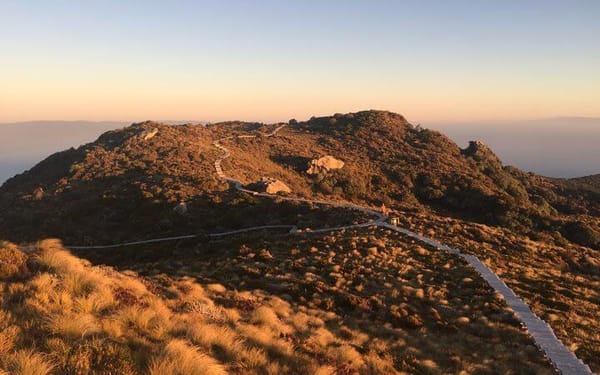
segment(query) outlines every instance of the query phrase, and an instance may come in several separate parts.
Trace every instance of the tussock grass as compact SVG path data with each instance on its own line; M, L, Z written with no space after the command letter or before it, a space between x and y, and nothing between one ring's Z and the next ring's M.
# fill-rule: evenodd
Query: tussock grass
M83 272L84 270L84 262L78 258L74 257L66 250L62 249L59 240L45 240L38 243L39 251L37 255L37 262L42 266L53 272L69 276L76 271Z
M327 351L327 354L331 357L338 363L351 365L352 367L359 368L364 364L364 361L361 354L353 347L349 345L342 345L338 347L330 346Z
M251 323L260 325L264 325L276 328L280 327L279 326L279 319L274 311L270 308L265 306L261 306L252 312L251 319L250 318Z
M8 355L4 355L0 357L0 362L6 370L7 375L9 373L13 375L43 375L50 374L54 367L52 363L47 360L43 354L33 352L32 350L19 350Z
M0 241L0 280L5 280L14 278L25 273L27 269L26 264L27 256L19 250L17 246L13 244L4 241Z
M85 313L86 314L70 314L60 315L58 314L48 317L44 325L49 332L53 334L71 339L77 339L98 333L100 329L97 319L93 315Z
M549 323L557 336L567 346L595 372L600 372L600 300L598 292L600 288L600 251L557 240L556 233L551 237L541 236L537 233L529 238L516 235L510 230L434 215L408 214L401 216L404 221L403 226L422 233L435 229L435 238L441 242L461 249L479 257L496 273L531 307L532 311Z
M502 300L498 299L480 276L460 258L422 245L402 235L387 230L367 228L328 235L291 238L239 238L207 244L206 255L191 255L182 262L193 262L195 270L219 270L210 276L212 281L236 288L239 292L221 291L217 294L204 287L207 296L239 312L240 318L234 324L226 323L231 331L220 335L228 339L211 346L198 337L186 336L190 341L224 363L241 356L233 353L238 351L236 344L262 349L270 366L261 366L263 372L295 369L290 373L377 374L414 373L518 373L525 367L538 374L551 374L553 370ZM146 264L124 263L139 270L154 269L167 273L178 271L167 259ZM274 258L265 260L247 255L259 253L267 248ZM202 321L220 327L224 322L221 318ZM243 249L233 255L226 250L230 248ZM205 332L211 343L217 334ZM220 349L225 345L237 349L228 351Z
M0 266L11 276L1 280L0 293L0 374L76 374L99 373L130 374L257 374L326 374L375 373L373 368L393 368L393 360L387 357L363 357L348 340L361 345L367 341L352 331L340 335L326 328L326 321L337 318L336 313L315 308L294 307L289 301L257 291L228 289L222 284L201 285L189 277L175 280L162 276L146 280L132 271L118 272L109 267L93 267L87 262L72 255L54 239L38 243L38 250L27 254L20 251L17 246L6 243L2 244L30 267L7 267L8 261L0 261Z
M158 358L153 359L149 367L149 375L162 375L166 374L179 375L192 375L196 374L215 375L228 375L224 366L216 361L212 358L202 353L195 347L182 340L173 340L167 344Z
M20 329L18 327L10 325L8 326L3 325L2 329L0 331L0 355L10 352L15 346L15 344L18 338L20 333Z

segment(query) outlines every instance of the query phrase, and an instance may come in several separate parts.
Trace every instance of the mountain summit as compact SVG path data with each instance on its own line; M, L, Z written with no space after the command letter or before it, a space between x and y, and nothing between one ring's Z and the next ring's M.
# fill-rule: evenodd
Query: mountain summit
M288 186L295 195L361 202L374 206L384 203L389 207L405 210L432 211L477 222L501 226L525 234L552 237L553 242L565 240L596 248L600 246L597 217L600 213L600 190L595 186L578 181L546 178L505 166L487 145L479 141L472 142L463 150L442 133L412 125L401 115L384 111L364 111L313 118L302 123L292 119L278 137L233 142L234 159L227 162L234 176L247 184L257 183L261 177L275 178ZM227 225L216 221L210 213L232 198L228 186L219 181L214 172L213 163L220 152L211 144L215 139L230 134L249 131L260 135L281 124L268 125L256 123L231 122L209 125L166 125L149 121L105 133L92 143L52 155L30 170L7 181L0 189L1 235L13 240L32 239L42 236L58 236L80 242L91 233L113 232L117 238L141 235L148 229L169 233L192 226L208 229ZM306 173L312 159L330 156L343 162L343 168L310 175ZM173 217L173 207L182 202L203 207L189 212L186 218Z

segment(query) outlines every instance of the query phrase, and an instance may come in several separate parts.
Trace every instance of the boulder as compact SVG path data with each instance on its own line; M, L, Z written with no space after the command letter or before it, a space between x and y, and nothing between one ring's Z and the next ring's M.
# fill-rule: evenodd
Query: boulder
M269 194L275 194L283 192L284 193L291 193L291 189L283 182L273 178L264 177L257 183L257 187L259 191L265 192Z
M154 137L158 132L159 131L158 128L154 128L152 129L144 130L140 135L141 138L145 141L146 141Z
M467 148L461 150L462 154L468 157L470 157L478 161L487 161L491 163L496 165L498 168L502 168L502 164L500 160L491 149L491 148L481 141L477 140L475 141L469 141L469 144Z
M187 203L185 202L180 202L180 203L176 205L173 209L174 212L180 215L185 215L188 211Z
M44 198L45 194L45 193L42 187L37 187L33 192L33 199L36 200L40 200Z
M344 162L329 155L327 155L320 158L311 160L309 163L309 167L306 172L310 175L316 175L334 169L339 169L344 166Z

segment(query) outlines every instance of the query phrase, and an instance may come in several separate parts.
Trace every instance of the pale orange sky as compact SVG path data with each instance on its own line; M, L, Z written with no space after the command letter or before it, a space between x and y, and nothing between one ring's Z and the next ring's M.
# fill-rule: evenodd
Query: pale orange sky
M558 2L512 1L482 4L465 1L400 2L381 0L370 2L325 0L317 2L239 1L180 1L176 5L162 2L124 3L113 1L83 3L76 7L68 1L33 5L26 2L1 2L0 7L0 32L6 36L0 45L2 53L0 76L0 122L39 120L99 120L138 121L147 119L215 121L235 119L271 122L366 109L385 109L401 113L414 122L511 120L568 116L600 117L600 2Z
M283 121L293 118L304 119L314 115L324 115L339 112L350 112L365 109L386 109L401 113L411 120L425 122L455 121L498 120L550 117L572 114L589 117L600 116L600 99L579 89L577 98L571 94L572 90L541 92L525 88L513 93L499 88L492 92L488 90L456 89L449 87L417 87L409 92L391 87L371 89L367 88L334 86L312 91L308 87L297 90L287 90L274 87L226 87L207 90L185 87L179 88L121 85L113 91L101 82L84 87L60 87L56 81L41 85L38 80L36 88L12 82L13 86L4 86L0 94L0 121L5 122L46 119L61 120L106 120L135 121L154 119L215 121L233 119L267 121Z

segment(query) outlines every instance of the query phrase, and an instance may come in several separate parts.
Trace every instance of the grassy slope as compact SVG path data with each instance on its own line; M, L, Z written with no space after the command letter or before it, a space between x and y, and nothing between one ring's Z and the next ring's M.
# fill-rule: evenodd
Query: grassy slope
M120 273L106 267L92 267L62 249L57 241L42 241L34 254L25 255L10 243L2 243L0 267L3 291L1 295L0 370L12 374L107 373L130 374L271 374L289 373L310 374L353 373L358 370L364 373L387 373L391 365L381 345L366 353L359 353L351 343L362 339L349 329L343 337L331 332L324 324L336 316L325 311L293 308L288 302L260 291L238 292L216 284L201 285L188 278L174 280L164 276L143 279L130 272Z
M360 354L378 352L385 370L356 369L365 374L384 374L402 371L409 373L504 373L528 370L532 373L552 373L548 366L512 314L484 283L473 270L455 258L417 245L394 233L372 229L364 229L321 236L294 237L282 236L268 239L258 234L209 243L196 250L182 246L172 256L164 254L163 249L156 247L153 254L148 250L146 259L139 258L132 261L130 255L134 251L115 254L109 258L93 253L80 252L82 256L127 268L151 278L164 273L181 277L194 277L201 283L221 283L229 289L252 292L258 288L289 301L293 310L329 312L325 327L336 337L341 337ZM319 362L322 348L315 347L300 331L290 334L297 350L311 352ZM221 301L226 306L232 306L230 301Z
M306 205L259 200L227 190L229 186L216 178L213 164L219 153L212 145L212 138L228 134L231 127L256 128L250 124L228 124L208 129L202 126L168 126L152 123L144 123L118 131L106 133L95 142L78 149L55 154L26 173L10 180L0 188L0 238L15 241L34 241L40 238L55 237L63 239L66 243L89 244L104 244L145 238L195 233L204 231L215 232L255 225L282 224L297 224L301 227L346 224L358 219L357 214L343 210L318 210ZM140 138L140 133L155 128L159 129L158 135L146 142ZM172 210L180 202L187 202L188 215L179 215ZM43 187L44 195L36 198L33 193L37 187Z
M532 310L549 323L559 338L566 344L595 371L600 371L600 280L600 253L596 250L570 244L561 246L517 235L505 229L429 214L417 214L405 212L399 215L402 226L427 235L445 243L477 256L484 261L520 296L531 306Z
M584 176L586 177L574 178L570 180L572 181L587 184L596 188L600 189L600 174L594 174L596 175Z
M232 176L249 183L264 175L275 177L287 183L297 195L354 201L376 206L384 202L387 206L408 209L433 210L447 215L508 228L519 234L545 236L548 241L555 241L555 233L561 233L561 238L590 247L600 247L600 225L598 218L600 211L600 190L589 185L568 180L552 179L528 174L511 167L504 167L492 151L482 144L463 150L443 135L433 131L413 127L400 116L386 112L363 112L359 113L312 119L306 123L292 124L280 132L278 137L234 140L225 141L234 157L225 161L224 167ZM346 162L343 169L312 178L305 174L309 160L324 155L332 155Z

